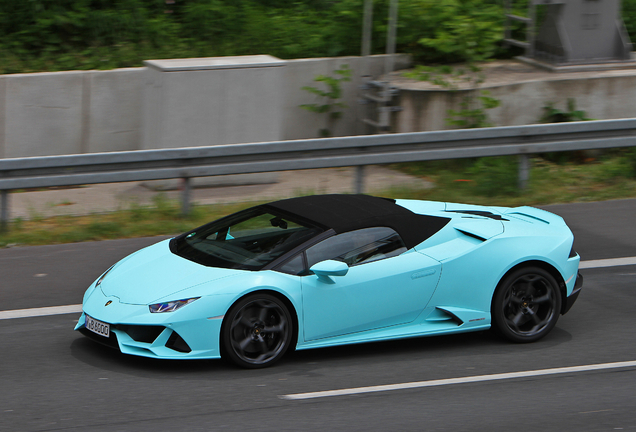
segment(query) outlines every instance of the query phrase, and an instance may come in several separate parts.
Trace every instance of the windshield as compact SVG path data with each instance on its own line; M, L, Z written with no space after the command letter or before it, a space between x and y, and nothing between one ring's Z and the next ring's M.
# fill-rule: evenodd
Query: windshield
M261 207L255 207L200 227L173 240L171 246L174 253L182 257L206 266L252 270L259 270L284 254L323 231L319 228L269 211Z

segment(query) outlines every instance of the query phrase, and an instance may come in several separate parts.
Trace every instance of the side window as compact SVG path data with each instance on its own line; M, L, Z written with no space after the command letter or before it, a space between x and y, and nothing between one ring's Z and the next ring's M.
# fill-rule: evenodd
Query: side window
M280 272L292 275L301 275L305 270L302 252L294 257L278 268Z
M348 232L331 237L307 249L306 253L309 268L320 261L331 259L341 261L353 266L399 255L407 250L401 238L393 229L385 227L374 227Z

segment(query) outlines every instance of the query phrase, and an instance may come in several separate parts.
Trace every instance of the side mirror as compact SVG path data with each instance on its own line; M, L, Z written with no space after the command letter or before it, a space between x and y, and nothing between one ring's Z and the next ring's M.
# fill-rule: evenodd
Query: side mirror
M318 263L314 265L310 268L310 271L317 275L320 280L326 283L334 284L334 281L329 277L336 276L343 276L347 274L349 269L348 265L343 262L332 260L326 260Z

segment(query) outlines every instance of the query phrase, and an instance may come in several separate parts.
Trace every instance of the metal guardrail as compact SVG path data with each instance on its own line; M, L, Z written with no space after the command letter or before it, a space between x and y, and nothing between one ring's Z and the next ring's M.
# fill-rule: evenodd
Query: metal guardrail
M568 123L409 133L243 144L221 145L217 146L37 157L8 159L0 159L0 221L5 227L8 220L8 191L14 189L180 178L187 179L183 197L184 212L187 210L190 193L190 179L196 177L349 166L357 166L356 192L362 191L364 165L461 158L507 155L520 155L520 186L524 187L528 177L528 156L533 153L636 146L636 119L622 119Z

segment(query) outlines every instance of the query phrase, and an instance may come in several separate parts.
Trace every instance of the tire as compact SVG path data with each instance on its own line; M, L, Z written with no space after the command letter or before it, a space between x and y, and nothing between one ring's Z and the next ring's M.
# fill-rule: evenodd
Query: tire
M235 303L226 314L222 328L222 356L239 366L246 368L261 368L271 366L283 356L291 344L294 327L292 316L284 303L273 295L261 293L246 296Z
M562 298L558 284L550 273L538 267L522 267L509 274L499 283L492 301L492 307L493 329L512 342L525 343L537 341L549 333L556 324L560 314Z

